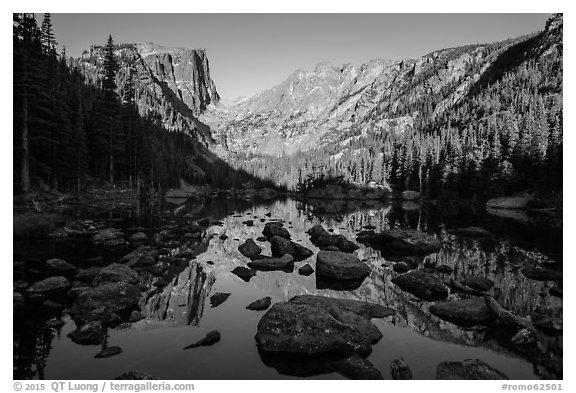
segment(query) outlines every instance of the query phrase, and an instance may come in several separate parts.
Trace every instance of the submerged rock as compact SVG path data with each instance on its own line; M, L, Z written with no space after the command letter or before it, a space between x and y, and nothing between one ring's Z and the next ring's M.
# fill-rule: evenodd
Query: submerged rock
M183 349L187 349L196 348L202 346L211 346L220 341L221 337L221 336L220 332L214 330L207 333L207 335L203 338L196 342L183 348Z
M477 359L467 359L461 362L453 361L446 361L439 364L436 371L436 379L441 380L505 380L509 379L505 374L493 368L489 365L481 360Z
M72 339L72 341L78 344L85 345L97 345L101 344L104 340L106 332L101 322L99 321L91 321L79 327L67 335Z
M259 311L265 310L269 308L271 304L271 298L269 297L265 297L260 299L259 299L249 304L246 308L250 310Z
M276 222L270 222L266 223L262 233L268 239L272 238L276 236L287 239L291 239L291 235L287 229L283 227L283 223L274 221Z
M356 256L337 251L319 251L317 255L316 274L327 277L344 280L364 278L370 274L370 268L364 263L359 260Z
M255 243L253 239L249 238L242 244L238 246L238 250L239 250L241 254L248 258L252 259L261 253L262 249L262 248Z
M229 293L223 293L220 292L216 293L210 297L210 303L212 308L219 306L227 300L231 294Z
M137 286L124 282L117 282L115 283L106 283L94 288L90 288L80 293L76 299L70 311L74 319L77 321L83 322L100 319L104 314L101 310L105 310L110 313L117 313L137 306L140 295L140 290Z
M325 361L326 366L336 372L351 380L380 380L384 379L382 373L368 360L355 354L351 356L343 359Z
M358 234L357 241L368 245L391 255L395 254L400 255L409 255L426 254L439 251L442 245L441 241L430 235L413 229L392 229L390 230L385 230L380 233L376 233L372 231L363 231Z
M392 315L394 311L383 306L357 301L309 295L295 296L289 301L274 304L264 315L258 324L256 338L259 350L268 353L311 355L318 355L331 353L342 354L350 354L357 353L364 356L370 354L372 344L376 343L382 336L377 327L369 319Z
M62 276L53 276L40 281L36 282L27 288L25 292L28 296L35 295L41 295L45 296L57 294L65 292L72 286L68 279Z
M117 355L123 352L121 348L116 346L111 346L113 347L107 347L103 349L97 354L93 357L98 358L105 358Z
M486 304L483 298L473 298L434 304L429 307L429 311L434 315L441 319L461 325L474 325L488 322L492 320L496 317Z
M237 266L239 267L234 268L231 272L237 276L241 279L246 282L249 282L251 278L257 274L257 271L254 269L248 268L241 266Z
M286 254L279 258L263 256L259 258L247 263L247 265L251 268L259 270L276 270L280 269L293 268L294 263L294 259L291 255Z
M309 249L299 244L279 236L275 236L270 239L271 245L272 255L276 257L280 257L286 254L293 256L295 260L303 260L308 258L313 255L313 252Z
M427 301L444 300L448 295L448 290L437 278L421 271L412 271L392 279L392 283L396 284L403 290L410 293L423 300Z

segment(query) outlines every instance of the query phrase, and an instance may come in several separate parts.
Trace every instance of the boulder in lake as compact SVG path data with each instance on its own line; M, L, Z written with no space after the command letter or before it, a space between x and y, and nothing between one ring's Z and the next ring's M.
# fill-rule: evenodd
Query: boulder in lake
M76 299L70 311L75 321L83 322L100 319L103 314L101 310L106 310L111 313L121 312L136 307L140 297L140 289L136 286L124 281L122 282L106 283L93 288L90 288L80 293Z
M35 295L40 295L45 296L63 293L67 291L71 286L71 284L68 279L62 276L53 276L40 281L36 282L27 288L25 292L28 296Z
M355 244L342 235L335 235L331 234L324 229L321 225L317 224L306 232L311 236L311 242L318 247L327 251L329 247L333 250L351 253L360 248Z
M421 195L420 192L416 191L406 190L408 191L403 191L401 195L402 200L408 201L412 201L421 199Z
M104 340L106 333L105 329L100 321L91 321L80 326L70 333L68 335L75 343L83 345L97 345L101 344Z
M229 293L223 293L220 292L216 293L210 297L210 303L212 308L219 306L227 300L231 294Z
M98 358L105 358L114 356L119 354L122 353L122 349L120 347L114 346L110 346L112 347L107 347L103 349L97 354L93 357Z
M276 257L280 257L286 254L293 256L297 261L306 259L313 255L313 252L309 249L299 244L287 239L277 236L270 238L272 255Z
M478 298L464 299L434 304L428 309L432 314L444 320L460 325L467 326L471 326L488 322L496 318L496 316L486 304L485 299L476 297Z
M112 247L117 246L124 245L124 236L123 232L119 229L113 228L108 228L100 231L92 237L92 241L97 244L100 245Z
M314 273L314 270L310 264L305 264L305 265L299 268L298 271L298 272L300 275L309 276Z
M261 253L262 249L262 248L255 243L253 239L249 238L242 244L238 246L238 250L239 250L241 254L248 258L252 259Z
M403 290L410 293L423 300L429 301L444 300L448 295L448 289L441 283L439 279L429 274L416 270L404 274L392 279L392 283L396 284Z
M441 241L432 236L417 230L409 229L393 229L389 230L385 230L380 233L376 233L372 231L363 231L358 234L357 241L368 245L374 248L379 249L389 255L411 255L426 254L439 251L442 246Z
M271 303L271 298L269 297L266 297L259 299L249 304L246 308L250 310L258 311L262 311L267 309L270 307Z
M295 354L309 356L327 354L351 354L356 353L366 357L371 351L371 345L377 342L382 336L377 327L369 319L392 315L394 311L383 306L359 301L339 299L320 296L304 295L294 297L289 301L274 304L264 315L258 323L256 339L259 350L266 353L287 354Z
M236 266L231 272L237 276L241 279L246 282L249 282L251 278L257 274L257 270L240 266Z
M276 236L286 239L291 239L291 235L287 229L283 227L283 223L275 221L276 222L270 222L266 223L262 233L268 240Z
M145 241L149 238L148 237L144 232L136 232L129 237L129 241L132 243L140 243Z
M505 380L509 379L505 374L493 368L482 360L476 359L467 359L461 362L455 361L446 361L439 364L436 370L436 379L441 380Z
M391 364L391 373L394 380L412 380L412 374L411 370L406 362L402 359L394 359Z
M491 199L487 202L486 207L492 209L516 209L520 210L524 209L528 209L534 201L534 197L529 194L524 194L524 195L505 197L495 198Z
M262 256L262 258L259 258L247 263L250 268L258 270L278 270L289 269L293 268L294 263L294 259L290 254L286 254L281 257L272 257Z
M185 347L184 348L184 349L188 349L195 348L202 346L211 346L220 341L221 337L221 333L215 330L207 333L205 337L196 342Z
M355 256L350 254L337 251L319 251L317 255L316 274L327 277L344 280L364 278L370 274L370 268L366 264L362 262Z
M410 269L410 267L404 262L399 262L393 265L393 270L398 273L405 273L409 271Z

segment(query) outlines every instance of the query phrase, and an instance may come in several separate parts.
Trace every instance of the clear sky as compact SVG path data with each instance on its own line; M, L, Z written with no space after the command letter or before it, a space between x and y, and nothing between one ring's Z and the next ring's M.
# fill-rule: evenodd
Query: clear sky
M373 58L399 59L415 58L435 50L467 44L493 42L543 29L548 14L53 14L52 19L57 42L65 45L69 56L78 56L92 44L103 44L110 33L117 43L153 42L165 46L196 48L205 48L210 62L212 77L221 96L228 99L252 95L278 84L298 68L311 69L320 61L328 61L337 64L351 63L357 66ZM38 24L43 20L40 14Z

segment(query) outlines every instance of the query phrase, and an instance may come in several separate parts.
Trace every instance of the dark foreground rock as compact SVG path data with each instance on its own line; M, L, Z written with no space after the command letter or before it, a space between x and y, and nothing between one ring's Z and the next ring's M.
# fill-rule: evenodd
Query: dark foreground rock
M429 307L429 311L434 315L442 319L459 325L470 326L485 323L495 319L496 315L490 310L483 298L473 298L469 299L465 299L435 304Z
M291 255L296 260L303 260L308 258L313 255L313 252L309 249L299 244L279 236L275 236L270 239L272 255L276 257L280 257L286 254Z
M344 280L364 278L370 274L370 268L364 263L359 260L356 256L338 251L319 251L317 255L316 274L327 277Z
M75 343L83 345L97 345L101 344L104 340L105 336L105 329L100 321L92 321L78 327L68 335Z
M298 269L298 273L301 275L308 276L314 273L314 270L310 264L306 264Z
M327 367L349 379L354 380L380 380L384 379L382 373L368 360L355 354L351 356L343 359L327 361L325 363Z
M283 227L284 224L280 222L270 222L266 223L262 233L264 237L270 239L275 236L287 239L291 239L291 235L287 229Z
M392 279L392 283L396 284L403 290L410 293L423 300L427 301L444 300L448 295L448 290L437 278L421 271L412 271Z
M351 253L360 248L355 244L342 235L335 235L331 234L325 230L322 226L318 224L313 227L307 231L311 238L311 242L318 247L322 249L334 248L338 251L346 252Z
M223 293L220 292L216 293L210 297L210 303L212 308L219 306L227 300L231 294L229 293Z
M25 292L29 296L40 295L45 296L63 293L67 291L71 286L71 284L68 279L62 276L53 276L37 282L28 287Z
M123 281L118 283L106 283L94 288L90 288L80 293L76 299L70 311L74 320L84 322L101 319L101 317L107 313L116 313L131 309L137 306L140 295L140 289L136 286Z
M394 314L394 310L374 304L356 301L309 295L295 296L290 301L274 304L262 317L257 328L256 341L260 351L272 353L297 354L309 356L332 353L343 354L351 354L355 353L365 356L371 352L371 345L377 342L382 336L377 327L371 322L369 318L380 318Z
M411 255L426 254L439 251L442 245L441 241L430 235L413 229L393 229L389 230L385 230L380 233L376 233L373 231L363 231L358 234L357 241L383 251L385 253L391 255Z
M493 368L489 365L481 360L477 359L467 359L461 362L453 361L448 361L440 363L437 367L436 374L436 379L441 380L505 380L509 379L505 374Z
M412 373L409 367L402 357L401 359L396 359L392 361L391 366L391 373L394 380L412 380Z
M220 341L221 337L220 332L216 331L209 331L205 337L194 343L185 347L184 348L184 349L188 349L195 348L202 346L211 346Z
M247 263L250 268L258 270L280 270L289 269L293 268L294 263L294 259L290 254L286 254L279 258L269 257L265 257L257 259Z
M270 307L271 303L271 298L269 297L264 297L249 304L246 308L250 310L258 311L262 311L267 309Z
M251 278L257 274L257 270L240 266L237 267L230 271L241 279L246 282L249 282Z
M255 243L253 239L249 238L242 244L238 246L238 250L239 250L241 254L248 258L252 259L260 254L262 250L262 248Z
M121 348L116 346L111 346L113 347L108 347L103 349L97 354L93 357L98 358L105 358L114 356L119 354L123 352Z

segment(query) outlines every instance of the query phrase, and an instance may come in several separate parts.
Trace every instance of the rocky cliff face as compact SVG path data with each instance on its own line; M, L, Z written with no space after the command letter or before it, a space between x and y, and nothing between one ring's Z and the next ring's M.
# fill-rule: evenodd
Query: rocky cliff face
M137 107L142 116L158 116L167 130L187 132L207 144L211 142L210 131L198 120L198 116L209 107L217 104L220 98L210 75L209 62L204 49L169 48L150 43L145 44L125 44L117 46L115 53L120 63L120 69L117 75L118 94L123 97L130 68L135 71L134 81L135 85ZM99 84L101 80L101 72L103 60L103 47L93 46L89 52L85 52L81 58L74 61L74 65L78 67L88 82Z
M298 70L279 85L231 106L210 109L201 115L201 119L211 127L214 140L227 151L261 153L273 155L309 150L317 147L338 143L344 147L351 138L358 138L369 133L403 132L425 121L433 121L467 98L473 89L492 79L495 72L504 72L502 63L510 64L511 48L520 49L518 60L543 56L562 49L562 15L558 14L550 18L541 34L522 37L492 44L467 46L436 51L416 59L400 60L373 60L358 67L349 64L340 66L320 62L313 71ZM501 56L507 58L499 61Z

